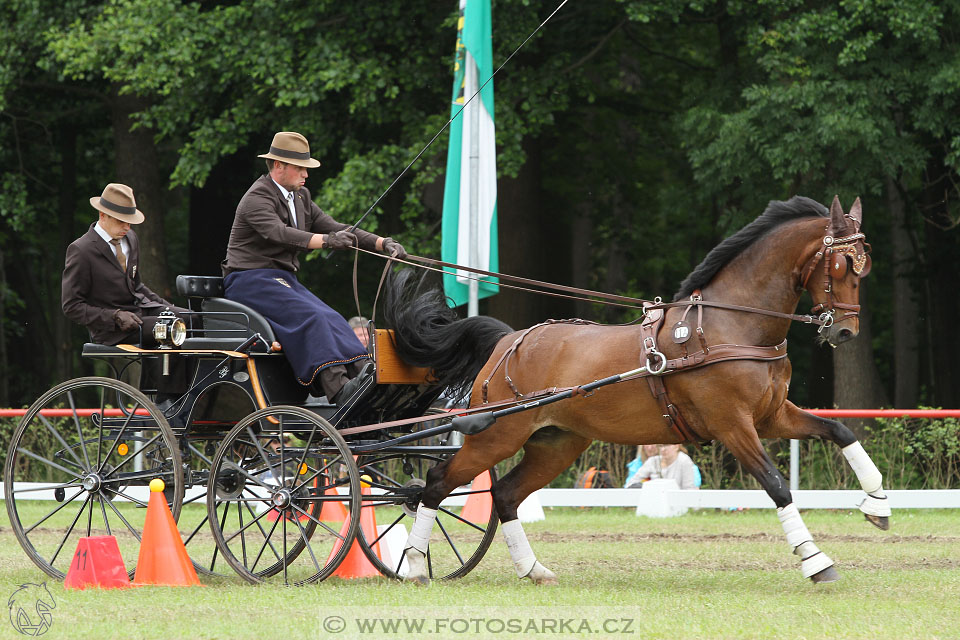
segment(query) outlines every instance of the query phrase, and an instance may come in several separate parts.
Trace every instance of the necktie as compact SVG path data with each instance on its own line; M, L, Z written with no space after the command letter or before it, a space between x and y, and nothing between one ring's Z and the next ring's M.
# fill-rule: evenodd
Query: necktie
M116 256L121 268L125 273L126 269L126 258L123 252L119 239L111 239L110 244L114 246L116 251Z
M298 228L295 210L294 196L294 192L288 192L287 197L288 203L288 207L290 211L291 217L291 223L294 228Z

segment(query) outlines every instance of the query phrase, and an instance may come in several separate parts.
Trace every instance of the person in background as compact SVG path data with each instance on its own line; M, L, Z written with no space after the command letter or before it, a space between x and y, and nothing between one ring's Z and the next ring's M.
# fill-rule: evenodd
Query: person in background
M637 445L637 453L635 458L627 463L627 482L625 482L624 487L627 487L627 483L630 479L640 468L647 459L658 454L658 445L653 444Z
M369 339L368 326L369 322L364 316L354 316L349 319L348 323L356 336L362 344L369 347Z
M662 478L675 480L680 489L699 489L699 472L692 460L683 450L683 445L679 444L656 445L659 454L647 459L642 465L628 480L626 484L627 488L641 487L644 482L648 480Z

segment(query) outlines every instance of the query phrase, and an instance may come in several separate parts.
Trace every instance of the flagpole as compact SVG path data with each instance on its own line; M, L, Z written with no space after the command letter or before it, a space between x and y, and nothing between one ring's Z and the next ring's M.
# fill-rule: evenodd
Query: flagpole
M470 245L469 249L470 265L476 268L480 267L479 242L479 131L480 101L470 103L470 192L469 229ZM470 278L468 286L468 318L479 315L478 303L479 299L479 281L475 278ZM466 93L471 94L475 90L478 83L477 65L471 54L467 52L468 65L466 71Z

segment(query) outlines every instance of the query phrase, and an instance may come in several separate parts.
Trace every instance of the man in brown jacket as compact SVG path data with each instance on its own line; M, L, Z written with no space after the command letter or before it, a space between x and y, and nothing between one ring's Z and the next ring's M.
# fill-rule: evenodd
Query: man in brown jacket
M173 311L184 312L149 289L142 281L139 269L139 241L131 226L145 220L142 212L137 209L132 188L122 184L112 183L107 185L100 197L90 198L90 203L99 213L99 220L91 225L88 231L67 248L62 281L62 310L69 319L88 328L92 342L108 345L127 343L150 347L155 345L152 329L160 312L169 307Z
M398 242L359 229L351 231L349 225L339 223L316 206L304 185L310 169L321 165L311 157L306 137L294 132L279 132L274 136L269 152L258 157L266 159L268 173L254 182L238 204L223 266L225 295L258 311L269 321L300 383L337 405L350 398L367 374L368 354L345 319L299 283L296 275L299 269L298 253L318 248L345 249L355 246L403 258L407 254Z

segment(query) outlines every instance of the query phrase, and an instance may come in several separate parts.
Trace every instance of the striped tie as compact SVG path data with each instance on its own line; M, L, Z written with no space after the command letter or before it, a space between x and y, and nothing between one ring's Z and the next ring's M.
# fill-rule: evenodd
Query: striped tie
M126 258L123 252L119 239L111 239L110 244L114 246L116 251L116 256L121 268L125 273L126 269Z

